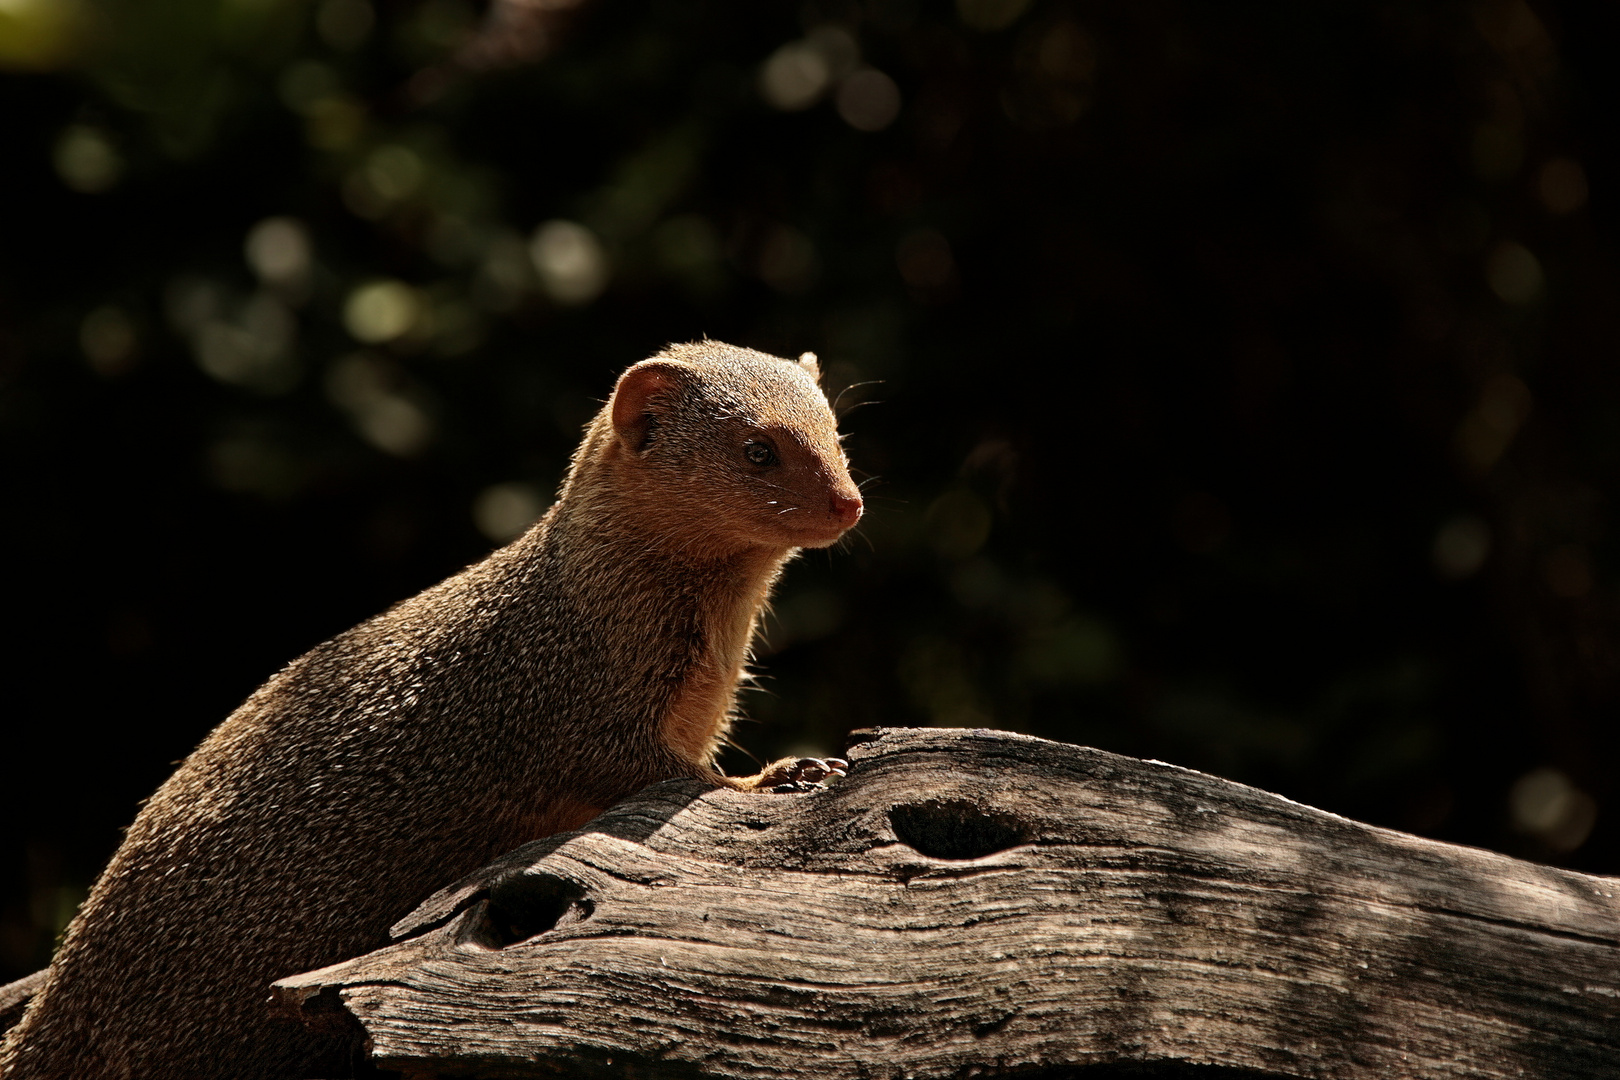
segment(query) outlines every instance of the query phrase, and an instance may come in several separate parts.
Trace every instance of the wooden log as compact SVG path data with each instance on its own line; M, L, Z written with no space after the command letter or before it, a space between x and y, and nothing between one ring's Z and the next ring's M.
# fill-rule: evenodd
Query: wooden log
M20 1021L28 1003L43 986L49 969L42 969L13 982L0 986L0 1036Z
M414 1076L808 1077L835 1078L1003 1076L1111 1063L1181 1077L1214 1065L1254 1076L1332 1078L1590 1078L1620 1074L1620 883L1371 827L1208 775L1074 746L989 731L881 730L852 749L849 778L812 794L754 795L673 782L653 786L578 831L529 845L429 901L395 928L397 943L368 956L277 983L278 1006L320 1023L357 1018L376 1064Z

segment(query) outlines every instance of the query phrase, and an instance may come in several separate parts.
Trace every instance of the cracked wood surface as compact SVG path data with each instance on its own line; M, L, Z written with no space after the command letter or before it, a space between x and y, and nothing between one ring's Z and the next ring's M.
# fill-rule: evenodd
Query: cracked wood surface
M1204 774L1074 746L996 732L884 729L852 748L850 777L827 790L762 796L673 781L648 788L580 830L528 845L430 900L396 927L390 948L276 984L277 1006L315 1023L360 1024L376 1063L414 1076L991 1077L1086 1065L1144 1066L1147 1076L1582 1078L1620 1074L1620 883L1368 826Z

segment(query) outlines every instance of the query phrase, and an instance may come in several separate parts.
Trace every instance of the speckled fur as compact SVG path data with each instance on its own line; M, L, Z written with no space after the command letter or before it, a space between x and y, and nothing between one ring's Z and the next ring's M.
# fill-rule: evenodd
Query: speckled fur
M270 982L380 947L389 925L427 895L519 844L582 823L646 783L683 774L748 788L713 771L713 754L727 727L757 619L771 585L796 547L830 544L861 510L811 358L792 362L711 341L675 347L626 371L615 394L632 424L615 427L613 402L590 425L558 502L526 535L469 569L314 649L279 672L207 738L148 802L68 931L45 987L0 1052L4 1078L293 1078L342 1072L347 1050L265 1015ZM782 453L780 467L762 472L740 456L739 441L765 432Z

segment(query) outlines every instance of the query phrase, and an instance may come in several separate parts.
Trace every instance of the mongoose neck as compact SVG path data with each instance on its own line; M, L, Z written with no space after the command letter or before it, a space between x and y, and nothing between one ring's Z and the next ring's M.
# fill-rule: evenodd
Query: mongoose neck
M620 666L640 670L647 681L644 699L657 702L651 719L655 737L675 759L710 769L733 715L739 683L745 678L757 622L773 584L793 550L758 546L717 550L662 543L586 501L566 496L526 539L548 567L542 575L555 606L583 613L610 610L625 616L613 622L592 621L604 654L635 660ZM570 557L576 552L590 552L589 559Z
M744 607L750 616L764 602L765 592L797 549L759 545L689 545L674 543L616 506L565 496L531 537L535 552L590 551L590 559L564 559L549 572L563 571L553 582L582 597L585 592L622 606L629 597L643 594L661 599L682 598L703 609L720 611Z

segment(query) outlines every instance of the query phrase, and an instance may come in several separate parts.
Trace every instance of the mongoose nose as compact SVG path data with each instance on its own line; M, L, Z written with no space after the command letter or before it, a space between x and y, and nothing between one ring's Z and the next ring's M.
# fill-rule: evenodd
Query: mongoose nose
M833 493L831 497L830 508L832 514L842 528L847 529L853 527L861 518L863 511L863 502L859 495L849 496L837 493Z

